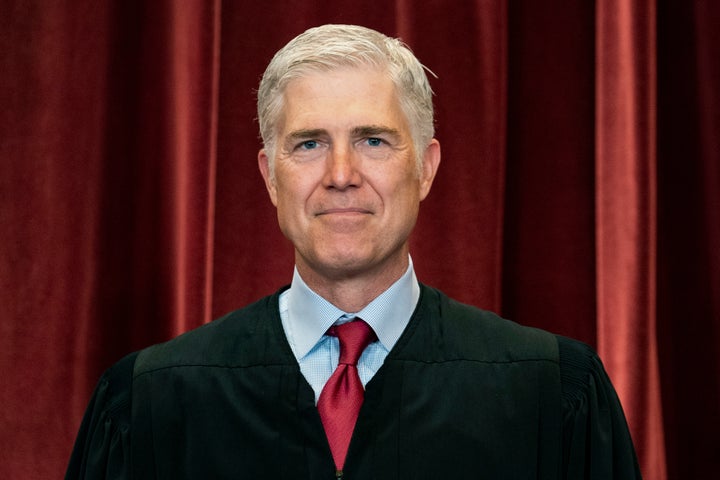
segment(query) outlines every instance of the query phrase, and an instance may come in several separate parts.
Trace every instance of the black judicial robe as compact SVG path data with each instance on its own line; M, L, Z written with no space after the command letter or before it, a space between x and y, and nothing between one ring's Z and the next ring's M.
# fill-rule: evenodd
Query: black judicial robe
M598 357L589 347L579 342L515 324L489 313L454 301L438 291L422 285L420 301L404 333L366 389L366 395L352 439L344 470L344 479L629 479L640 478L636 458L621 406ZM103 374L88 408L67 471L66 479L332 479L336 471L310 387L304 379L284 334L278 311L278 293L163 344L156 345L126 357Z

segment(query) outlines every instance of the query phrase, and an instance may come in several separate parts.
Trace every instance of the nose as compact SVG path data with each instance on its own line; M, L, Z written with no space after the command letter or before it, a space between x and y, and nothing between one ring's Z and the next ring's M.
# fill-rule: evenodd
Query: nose
M356 154L349 148L342 146L333 146L327 158L327 164L324 179L324 184L326 188L332 188L340 190L344 190L351 187L356 187L360 185L362 178L359 169L359 160Z

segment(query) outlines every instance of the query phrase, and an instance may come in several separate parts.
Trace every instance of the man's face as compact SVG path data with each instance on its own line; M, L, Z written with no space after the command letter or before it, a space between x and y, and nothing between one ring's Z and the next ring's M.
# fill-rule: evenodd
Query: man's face
M259 163L272 201L277 208L279 226L296 248L296 265L306 281L332 281L360 275L399 275L407 266L408 237L415 223L420 202L428 193L440 159L439 145L435 139L423 154L422 168L419 174L409 127L390 78L375 69L369 68L348 68L311 74L289 82L284 95L284 108L278 125L273 179L269 171L268 159L264 150L259 152Z

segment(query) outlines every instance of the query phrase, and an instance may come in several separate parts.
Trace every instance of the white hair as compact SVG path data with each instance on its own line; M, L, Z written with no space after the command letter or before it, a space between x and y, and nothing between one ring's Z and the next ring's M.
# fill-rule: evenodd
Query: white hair
M283 94L288 83L307 74L347 67L372 66L386 72L396 88L401 108L407 118L419 166L424 151L434 136L434 117L432 101L432 91L423 66L406 45L398 39L388 37L374 30L365 27L349 25L325 25L309 29L296 37L276 53L266 69L259 86L257 99L258 119L262 140L270 161L271 172L275 153L277 129L283 106Z

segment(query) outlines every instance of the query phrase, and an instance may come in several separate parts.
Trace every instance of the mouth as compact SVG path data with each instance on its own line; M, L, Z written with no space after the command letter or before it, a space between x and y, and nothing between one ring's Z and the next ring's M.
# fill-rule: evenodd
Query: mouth
M327 208L320 211L315 216L338 215L365 215L372 214L371 211L363 208L355 207L346 207L342 208Z

